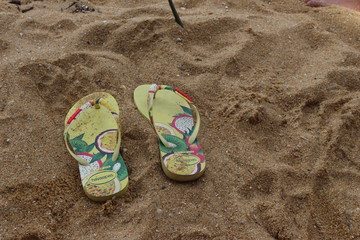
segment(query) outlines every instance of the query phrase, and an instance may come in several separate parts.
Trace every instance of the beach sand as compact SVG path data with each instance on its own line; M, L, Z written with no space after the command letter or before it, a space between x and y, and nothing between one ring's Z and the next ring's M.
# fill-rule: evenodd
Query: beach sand
M360 12L336 6L312 9L299 0L189 0L175 1L185 29L176 24L166 0L93 0L68 7L73 2L65 0L21 0L21 6L1 0L0 5L0 203L0 239L85 239L182 239L299 240L360 239ZM130 183L128 194L102 203L97 203L88 199L82 190L77 163L67 152L62 139L64 118L67 112L79 98L96 91L105 91L114 95L120 105L122 129L122 154L129 170ZM131 96L136 86L150 83L166 84L179 88L193 98L202 116L199 138L208 163L205 175L195 182L179 183L169 180L161 170L157 139L150 125L137 111Z

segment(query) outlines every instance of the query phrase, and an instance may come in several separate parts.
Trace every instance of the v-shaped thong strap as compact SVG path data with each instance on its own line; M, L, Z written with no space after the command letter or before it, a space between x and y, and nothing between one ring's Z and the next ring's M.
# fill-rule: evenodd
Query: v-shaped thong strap
M172 148L176 147L176 145L167 141L162 135L158 133L157 129L155 127L153 119L153 115L152 111L154 100L156 96L156 93L160 90L165 90L172 91L181 97L188 102L191 108L195 113L196 121L193 133L191 135L189 138L189 144L192 144L195 140L198 134L198 132L200 128L200 115L196 107L193 103L192 99L187 95L178 89L167 86L158 85L156 84L152 84L149 89L148 94L147 103L148 107L149 119L161 141L167 148Z

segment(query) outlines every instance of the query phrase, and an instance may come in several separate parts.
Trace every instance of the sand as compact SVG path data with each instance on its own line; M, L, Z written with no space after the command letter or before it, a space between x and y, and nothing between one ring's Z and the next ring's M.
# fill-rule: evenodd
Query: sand
M0 239L144 239L193 239L290 240L360 239L360 12L335 6L312 9L299 0L189 0L175 1L185 29L175 23L166 0L93 0L66 8L73 2L65 0L22 0L20 6L0 0L0 164ZM97 204L86 197L81 186L77 164L66 151L62 137L64 117L72 105L80 98L95 91L108 91L118 100L122 114L122 154L129 170L130 186L127 195ZM139 85L150 83L166 84L179 88L193 98L202 116L199 138L208 163L205 175L195 182L179 183L169 180L161 170L157 140L149 124L137 111L132 99L133 90Z

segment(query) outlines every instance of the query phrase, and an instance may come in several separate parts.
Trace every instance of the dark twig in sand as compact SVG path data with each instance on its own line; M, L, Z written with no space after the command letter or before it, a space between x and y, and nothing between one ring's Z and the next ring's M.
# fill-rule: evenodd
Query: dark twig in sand
M34 7L32 7L25 9L21 10L22 13L24 13L34 9Z
M12 0L9 2L10 4L21 5L21 1L19 0Z
M169 3L173 14L175 18L175 20L183 29L184 27L184 25L179 16L176 9L174 4L172 0L169 0Z
M76 2L72 2L67 8L64 9L69 9L71 7L76 4Z

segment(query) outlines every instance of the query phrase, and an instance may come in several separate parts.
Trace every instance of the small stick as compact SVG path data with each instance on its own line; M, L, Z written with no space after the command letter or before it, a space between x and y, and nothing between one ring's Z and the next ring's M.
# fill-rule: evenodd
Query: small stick
M70 8L71 7L76 4L76 2L72 2L66 9Z
M176 9L174 4L172 0L169 0L169 3L173 14L175 18L175 20L183 29L184 27L184 25L179 16Z
M21 5L21 4L20 0L12 0L8 3L12 4L19 5Z
M28 8L20 11L23 13L27 12L34 9L34 7L32 7Z

